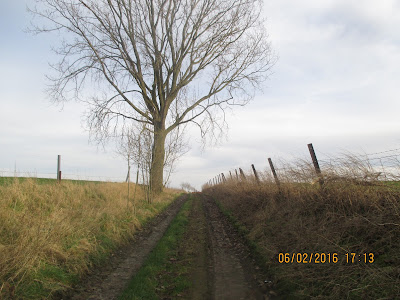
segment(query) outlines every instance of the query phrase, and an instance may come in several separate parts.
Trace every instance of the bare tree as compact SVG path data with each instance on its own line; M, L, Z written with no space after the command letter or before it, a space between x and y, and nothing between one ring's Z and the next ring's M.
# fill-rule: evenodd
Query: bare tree
M181 188L187 192L196 192L197 190L190 184L186 182L182 182L184 183L181 183Z
M31 9L34 15L45 19L43 26L35 25L34 32L56 31L63 33L64 39L60 47L55 50L62 58L54 67L57 73L52 79L50 94L55 101L63 101L73 98L89 103L88 125L94 138L99 141L118 134L129 122L140 122L150 126L153 134L152 162L150 171L151 185L154 192L161 192L163 185L163 169L165 157L165 142L167 135L183 124L193 123L199 126L202 136L222 125L217 119L219 113L231 105L245 105L254 95L254 90L267 76L274 61L267 34L260 16L262 1L256 0L36 0L37 5ZM87 82L97 84L96 88L84 89Z
M136 122L130 127L125 127L121 136L118 137L117 146L117 153L126 159L128 164L128 169L133 164L138 166L144 173L145 178L149 178L151 169L152 159L153 132L148 124ZM177 162L189 149L187 141L184 137L184 131L185 125L182 125L174 130L167 136L165 144L164 177L164 186L168 184L169 178L174 171Z

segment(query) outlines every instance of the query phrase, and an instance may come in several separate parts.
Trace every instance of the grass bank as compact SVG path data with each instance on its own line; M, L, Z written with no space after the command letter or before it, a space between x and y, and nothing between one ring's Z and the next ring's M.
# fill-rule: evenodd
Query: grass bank
M84 183L64 181L60 184L51 181L45 182L33 178L23 180L15 180L11 183L0 185L0 298L37 299L45 299L65 290L78 281L81 276L94 264L104 261L115 248L130 240L137 229L162 210L175 198L180 191L167 190L150 204L143 200L144 194L141 188L137 188L136 201L127 201L127 183Z
M40 184L53 184L57 183L57 179L46 178L28 177L0 177L0 186L13 185L16 180L22 183L28 180L28 181L33 180L35 183ZM64 179L62 180L65 184L65 182L70 183L80 184L84 185L88 183L104 183L104 181L92 181L80 180Z
M183 206L168 228L165 234L158 243L147 259L143 266L132 279L127 288L118 299L173 299L181 296L181 293L188 289L191 284L187 276L187 271L188 265L178 261L177 254L189 221L188 219L193 199L189 199Z
M244 227L243 231L253 248L263 259L265 268L271 276L276 289L287 299L397 299L400 295L400 190L396 185L366 184L352 180L344 180L338 181L326 181L322 189L318 184L282 182L280 190L272 181L265 181L260 184L254 182L232 181L212 187L205 187L204 192L212 195L229 214Z

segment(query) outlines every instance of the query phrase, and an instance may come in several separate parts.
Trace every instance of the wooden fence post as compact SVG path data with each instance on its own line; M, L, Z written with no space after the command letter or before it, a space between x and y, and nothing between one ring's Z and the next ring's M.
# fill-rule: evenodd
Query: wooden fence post
M251 166L253 170L253 174L254 172L255 178L257 183L260 184L260 179L259 178L256 170L254 164L251 165Z
M61 180L61 155L58 155L57 160L57 182L60 182Z
M233 180L232 174L230 170L229 172L231 181L232 180Z
M320 167L314 150L312 143L311 143L307 145L312 159L315 170L317 175L320 178L319 181L322 186L324 183L322 176Z
M226 181L226 177L225 179L224 173L221 173L223 182L224 184Z
M242 169L240 167L239 169L240 173L243 180L246 180L246 177Z
M236 177L237 180L239 180L237 169L235 169Z
M279 188L280 184L280 183L277 175L273 164L271 158L268 158L268 161L272 172L276 183L278 186Z

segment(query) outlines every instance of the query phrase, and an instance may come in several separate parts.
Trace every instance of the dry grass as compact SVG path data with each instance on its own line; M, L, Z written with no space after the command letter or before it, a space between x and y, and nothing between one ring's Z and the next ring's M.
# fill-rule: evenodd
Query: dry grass
M132 200L127 204L127 183L91 183L79 184L70 182L41 184L32 179L21 182L16 180L11 184L0 185L0 298L48 298L58 292L66 289L88 270L93 263L104 260L114 248L129 240L138 228L170 203L178 191L168 190L150 204L142 200L135 200L135 215ZM137 188L136 199L144 199L143 189Z
M279 189L268 173L262 175L263 181L259 186L254 180L242 181L232 181L212 187L205 186L204 191L210 194L242 224L248 229L247 237L256 243L258 250L265 260L265 266L273 276L276 287L283 294L293 298L340 299L395 299L400 296L400 189L396 182L391 184L381 180L370 163L352 158L338 168L332 165L324 168L324 186L319 185L311 164L285 165L285 171L280 172L281 185ZM296 263L282 264L278 262L278 253L338 253L339 263L311 264L300 264ZM374 263L363 262L347 263L345 254L353 252L357 254L374 253Z

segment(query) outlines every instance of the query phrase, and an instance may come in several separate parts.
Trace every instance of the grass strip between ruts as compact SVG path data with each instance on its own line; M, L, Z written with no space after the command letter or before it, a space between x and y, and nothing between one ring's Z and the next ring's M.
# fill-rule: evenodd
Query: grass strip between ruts
M150 254L142 267L138 272L131 280L124 292L120 295L119 299L159 299L161 294L163 295L167 294L171 297L176 297L190 286L190 282L185 274L187 273L186 267L188 266L174 263L174 257L184 234L189 221L188 219L192 202L191 198L185 202L177 215L173 220L164 235Z

